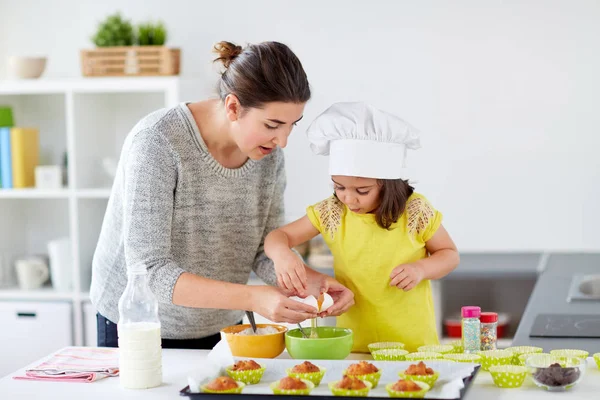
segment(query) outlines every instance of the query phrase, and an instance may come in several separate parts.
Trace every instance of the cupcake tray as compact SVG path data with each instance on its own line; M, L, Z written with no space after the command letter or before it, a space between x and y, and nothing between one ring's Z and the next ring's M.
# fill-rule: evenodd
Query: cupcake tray
M188 385L180 391L180 396L186 396L193 400L204 400L228 398L232 397L247 400L253 400L263 398L267 396L284 400L299 399L305 399L309 397L332 400L351 397L333 396L328 386L329 382L336 381L342 378L343 372L348 366L360 360L310 360L313 364L326 368L326 372L319 386L315 387L308 396L280 395L274 395L268 385L286 376L286 369L303 362L305 360L275 359L254 359L260 363L266 365L266 370L259 384L245 386L242 393L225 395L221 394L197 393L191 392ZM438 381L430 391L425 395L425 399L447 399L458 400L464 397L480 368L478 364L457 363L445 361L432 361L423 361L440 374ZM368 360L382 371L381 378L377 387L369 392L368 398L390 398L385 388L386 384L395 382L400 379L398 373L405 370L415 362L375 361ZM458 384L459 390L449 391L442 391L442 383L447 379L453 379L454 383L445 385L454 385ZM462 378L462 385L456 380Z

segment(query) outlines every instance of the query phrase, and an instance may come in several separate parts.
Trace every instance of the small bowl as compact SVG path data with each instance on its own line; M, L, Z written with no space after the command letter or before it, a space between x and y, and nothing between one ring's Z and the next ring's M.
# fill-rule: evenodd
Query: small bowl
M505 350L489 350L477 352L481 357L481 363L483 371L489 371L489 368L493 366L504 365L510 365L512 361L513 357L513 353L509 351Z
M292 372L292 368L286 368L286 374L291 377L297 378L303 380L308 380L312 382L316 387L320 384L326 372L326 368L320 366L316 366L319 368L319 372L302 373Z
M526 354L535 354L543 352L543 348L539 347L531 346L515 346L504 349L513 353L513 357L512 364L515 365L525 365L520 363L519 356Z
M285 340L284 336L287 331L287 327L273 324L256 324L257 328L274 327L279 332L265 335L239 335L238 333L252 326L244 324L227 327L221 330L221 338L227 340L233 356L239 357L256 358L274 358L280 355L285 350Z
M405 361L405 356L410 353L406 350L398 349L383 349L379 350L372 351L372 356L374 360L381 361Z
M406 361L417 361L436 360L443 359L443 355L439 353L433 352L414 352L416 353L411 353L406 355L405 358Z
M10 56L8 60L8 70L10 75L15 78L22 79L35 79L40 77L44 71L46 66L47 58L45 57Z
M481 363L481 356L480 356L476 354L458 354L452 353L450 354L444 354L444 359L446 360L458 362L463 363Z
M410 375L406 374L403 372L399 372L398 375L402 380L410 380L416 382L421 382L426 384L432 388L439 377L439 372L434 371L434 374L430 375Z
M307 389L286 390L278 388L279 380L271 383L269 387L275 395L309 395L312 390L313 390L315 386L310 380L301 380L307 385Z
M425 345L427 346L422 346L418 348L418 352L430 352L439 353L443 355L453 353L455 349L453 345Z
M584 350L570 349L557 349L555 350L551 350L550 353L551 355L560 357L569 358L581 358L585 359L589 356L589 352Z
M585 374L587 363L587 359L577 358L573 358L550 355L534 355L526 359L526 365L533 380L536 385L549 391L564 391L574 386L579 383Z
M351 352L353 344L353 333L351 329L332 327L317 327L318 338L304 338L299 329L292 329L285 334L285 346L291 357L295 359L316 360L322 359L335 360L345 359Z
M242 393L243 390L245 386L246 385L242 382L235 382L238 384L238 388L221 391L216 391L206 388L207 385L202 385L201 387L201 391L205 393L212 394L238 394Z
M341 389L334 386L340 381L330 382L328 385L331 391L334 396L355 397L367 397L369 392L373 387L372 383L366 380L362 380L367 387L365 389L355 390Z
M598 368L600 369L600 353L595 353L594 355L593 353L593 358Z
M405 348L405 344L400 342L377 342L375 343L371 343L367 346L371 354L375 351L386 349L397 349L402 350Z
M248 385L258 384L262 378L266 369L265 365L261 363L258 364L262 367L259 369L249 370L235 371L231 369L232 366L227 367L226 372L230 377L236 381L242 382Z
M492 366L489 370L495 385L501 388L517 388L522 386L526 377L528 372L527 368L523 366L507 365L498 365Z
M386 390L391 398L423 398L430 389L429 385L425 383L416 381L416 384L420 386L423 389L419 391L393 391L392 386L396 383L390 383L386 385Z

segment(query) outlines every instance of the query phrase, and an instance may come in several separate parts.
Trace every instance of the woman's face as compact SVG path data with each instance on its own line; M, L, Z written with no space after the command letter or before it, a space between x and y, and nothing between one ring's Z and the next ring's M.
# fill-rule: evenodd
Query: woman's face
M339 200L343 203L353 212L361 214L372 213L379 207L380 199L379 195L381 188L377 180L372 178L352 177L347 176L333 175L332 179L334 186L335 193Z
M240 150L253 160L259 160L272 152L276 146L285 148L287 144L287 139L296 123L302 119L305 103L295 103L275 102L265 103L262 108L241 108L235 96L229 95L225 103L228 117L232 124L232 136Z

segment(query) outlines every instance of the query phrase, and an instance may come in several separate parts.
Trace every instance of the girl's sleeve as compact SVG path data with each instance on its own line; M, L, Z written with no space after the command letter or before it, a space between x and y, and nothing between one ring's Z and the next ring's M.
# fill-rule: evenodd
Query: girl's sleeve
M423 242L426 242L432 238L442 223L443 216L441 212L435 209L425 197L419 194L413 194L409 199L406 206L408 229L409 233L414 235Z

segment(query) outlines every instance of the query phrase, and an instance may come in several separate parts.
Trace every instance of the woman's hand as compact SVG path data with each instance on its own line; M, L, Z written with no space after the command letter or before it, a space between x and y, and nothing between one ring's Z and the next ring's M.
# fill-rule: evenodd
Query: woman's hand
M272 321L278 323L298 323L307 319L316 318L317 314L316 308L288 298L280 289L269 286L254 286L251 297L251 310Z

